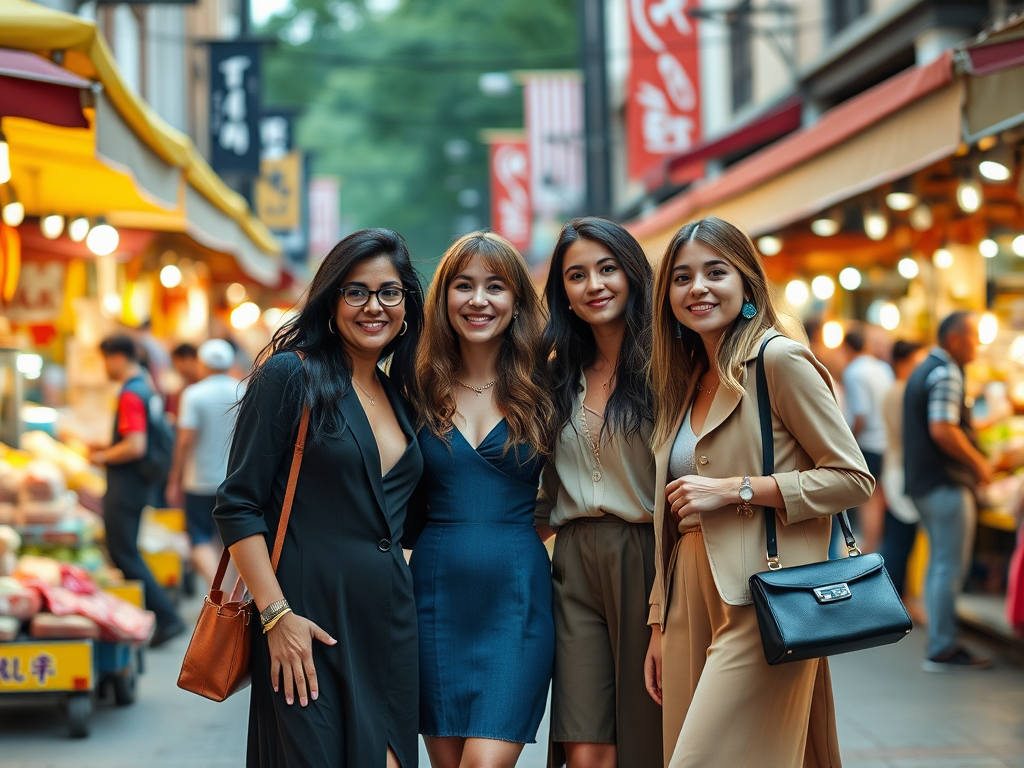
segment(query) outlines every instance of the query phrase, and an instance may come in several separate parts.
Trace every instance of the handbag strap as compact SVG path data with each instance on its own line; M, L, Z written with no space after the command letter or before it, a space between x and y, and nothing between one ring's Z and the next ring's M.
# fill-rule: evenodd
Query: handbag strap
M762 446L762 476L772 476L775 470L774 447L774 439L770 398L764 363L765 350L769 342L782 335L778 334L764 340L759 350L756 369L756 387ZM767 559L770 571L782 568L778 553L776 510L764 507L764 515ZM861 554L851 529L845 509L836 514L843 532L850 557Z
M272 569L276 572L283 546L288 523L292 509L298 478L303 456L310 418L310 409L308 403L304 403L283 503L271 558ZM223 598L222 583L230 558L230 551L225 546L210 591L210 599L218 605ZM232 591L232 600L237 600L240 596L240 588L244 585L240 575ZM305 358L303 353L296 352L303 362Z

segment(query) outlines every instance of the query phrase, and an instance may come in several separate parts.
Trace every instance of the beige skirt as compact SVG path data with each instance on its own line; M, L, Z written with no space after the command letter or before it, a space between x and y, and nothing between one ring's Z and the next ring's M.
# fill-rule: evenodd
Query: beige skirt
M826 658L771 666L765 661L754 606L733 606L722 601L713 578L701 530L697 528L687 531L676 544L664 634L662 677L665 766L673 768L839 768L841 764L828 663Z

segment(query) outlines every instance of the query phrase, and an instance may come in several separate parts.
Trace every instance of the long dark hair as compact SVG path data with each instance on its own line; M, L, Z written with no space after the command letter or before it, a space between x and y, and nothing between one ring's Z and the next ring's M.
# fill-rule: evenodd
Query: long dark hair
M406 332L395 337L382 351L381 360L390 358L389 377L405 395L409 395L414 384L416 349L423 325L423 298L419 281L404 240L398 233L387 229L368 229L355 232L336 244L322 262L306 292L305 299L296 315L275 332L270 342L258 355L244 399L251 397L260 384L263 365L274 355L283 352L301 352L305 354L304 377L296 382L311 410L308 441L314 444L328 436L336 436L343 427L335 418L337 404L351 386L351 361L343 345L329 330L328 320L334 316L341 288L352 269L360 262L380 256L387 256L398 273L404 289Z
M600 217L581 217L569 221L562 229L553 252L545 288L545 295L549 316L544 335L545 348L550 354L548 373L555 413L553 429L548 433L553 443L572 417L579 390L579 377L582 370L595 362L598 350L590 325L570 311L563 280L564 257L570 246L581 239L603 245L620 261L630 287L625 314L626 328L615 371L617 384L607 403L605 426L628 437L638 436L645 422L653 419L653 401L647 378L651 349L650 323L653 279L651 266L638 242L620 225Z

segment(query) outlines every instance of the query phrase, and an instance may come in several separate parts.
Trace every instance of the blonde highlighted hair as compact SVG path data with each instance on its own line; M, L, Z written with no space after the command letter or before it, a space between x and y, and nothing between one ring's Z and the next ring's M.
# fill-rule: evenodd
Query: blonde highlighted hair
M650 378L655 397L655 425L651 443L657 448L673 437L672 431L678 418L691 403L700 376L713 366L716 370L723 388L741 394L744 390L745 360L768 328L775 328L787 335L797 335L785 329L792 328L791 320L781 312L774 287L768 280L761 258L749 237L735 225L715 217L707 217L683 226L672 239L656 272L654 289L653 344ZM669 300L673 266L679 253L696 240L714 250L739 271L747 295L758 312L751 320L739 315L725 331L716 350L707 350L697 333L678 323ZM709 351L715 358L709 360Z
M426 426L436 436L447 441L454 426L456 377L462 363L459 338L448 319L448 288L473 257L480 256L489 271L506 282L513 294L517 315L504 331L497 362L498 378L494 388L497 404L507 420L508 434L505 451L517 444L528 444L533 455L547 453L545 431L552 417L551 397L540 383L541 338L544 321L539 297L531 280L525 260L508 240L490 231L478 231L463 236L450 247L440 261L426 296L424 326L417 354L417 390L414 398L420 426Z

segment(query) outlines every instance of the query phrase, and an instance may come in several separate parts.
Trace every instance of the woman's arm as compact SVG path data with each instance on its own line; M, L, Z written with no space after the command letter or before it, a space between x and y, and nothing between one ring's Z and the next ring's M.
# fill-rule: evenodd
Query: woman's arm
M541 472L540 485L537 498L534 516L535 527L541 540L545 542L553 536L555 532L550 523L551 513L557 501L560 485L554 458L549 458Z

